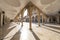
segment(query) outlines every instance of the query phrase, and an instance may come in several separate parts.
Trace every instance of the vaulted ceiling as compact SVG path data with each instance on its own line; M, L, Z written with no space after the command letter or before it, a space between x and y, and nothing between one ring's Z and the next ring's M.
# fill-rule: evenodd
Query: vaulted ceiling
M10 19L14 19L14 18L26 5L30 2L31 2L35 5L41 10L47 14L51 14L51 13L55 14L56 12L60 10L60 0L0 0L0 10L1 8L4 12L5 11L6 16L10 18Z

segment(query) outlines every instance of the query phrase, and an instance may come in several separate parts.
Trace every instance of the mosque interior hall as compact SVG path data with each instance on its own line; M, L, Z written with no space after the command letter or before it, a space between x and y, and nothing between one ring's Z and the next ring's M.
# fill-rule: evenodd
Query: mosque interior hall
M60 40L60 0L0 0L0 40Z

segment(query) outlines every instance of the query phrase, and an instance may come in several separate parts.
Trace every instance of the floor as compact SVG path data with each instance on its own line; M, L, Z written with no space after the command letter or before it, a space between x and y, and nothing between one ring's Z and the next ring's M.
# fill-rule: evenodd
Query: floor
M29 23L28 22L24 22L24 24L25 25L21 26L21 23L17 22L13 22L9 24L4 26L2 32L3 30L2 35L3 36L1 36L3 40L60 40L60 25L47 24L41 24L40 27L36 24L32 23L32 30L29 30Z

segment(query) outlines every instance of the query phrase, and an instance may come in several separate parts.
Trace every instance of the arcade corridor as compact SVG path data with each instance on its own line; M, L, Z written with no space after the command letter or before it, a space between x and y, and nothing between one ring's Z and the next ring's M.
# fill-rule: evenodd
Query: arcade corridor
M60 0L0 0L0 40L60 40Z
M41 24L40 23L41 26L40 27L36 24L38 23L32 23L32 30L29 30L29 23L28 22L24 22L24 24L25 25L21 26L21 23L17 22L13 22L9 24L4 26L3 31L3 37L2 35L3 39L4 40L60 40L60 25L48 24L43 24L45 25Z

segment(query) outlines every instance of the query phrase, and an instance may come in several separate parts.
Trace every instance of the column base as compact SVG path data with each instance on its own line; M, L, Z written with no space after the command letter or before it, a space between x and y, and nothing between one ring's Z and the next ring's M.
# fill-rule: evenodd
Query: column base
M32 30L32 28L29 28L29 30Z
M24 26L22 25L21 25L22 27Z
M38 26L40 26L39 24Z

